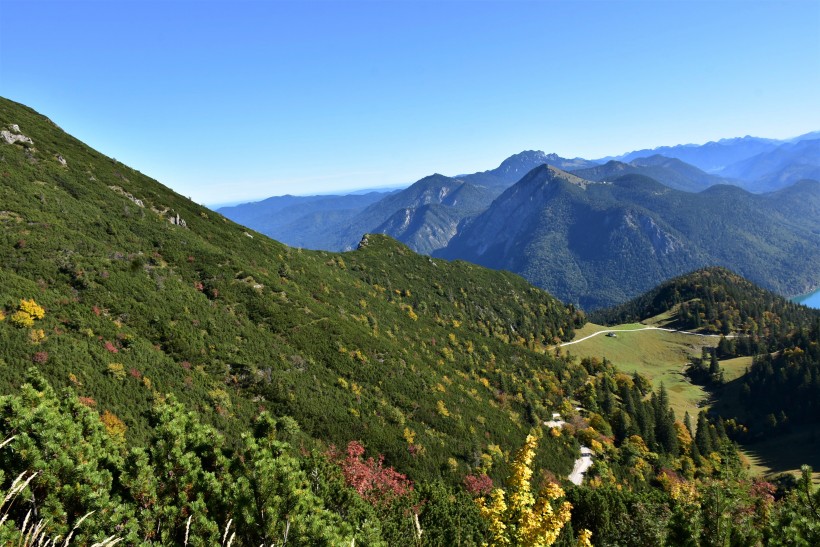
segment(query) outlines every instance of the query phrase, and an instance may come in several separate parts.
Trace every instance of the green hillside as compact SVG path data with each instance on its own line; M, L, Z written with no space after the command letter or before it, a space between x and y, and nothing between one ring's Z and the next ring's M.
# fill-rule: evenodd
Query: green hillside
M419 256L384 236L371 236L361 250L343 255L293 250L250 231L179 196L144 175L92 151L28 108L3 100L0 125L16 124L34 145L2 144L2 238L0 301L7 316L15 312L21 299L33 299L47 311L34 329L16 327L10 320L2 323L0 382L7 393L16 389L32 360L55 387L73 386L81 396L93 399L98 411L109 410L126 422L129 438L138 443L148 435L142 414L157 393L171 393L232 436L262 408L296 418L308 435L341 445L360 438L403 470L426 476L438 474L452 457L465 473L470 463L490 445L517 446L528 429L580 378L564 363L526 349L572 336L573 314L559 302L515 276ZM32 331L43 331L42 339L34 341Z
M570 358L550 349L582 328L585 316L513 274L421 256L385 235L366 235L351 253L301 251L282 245L187 200L148 177L88 148L28 107L0 99L0 497L0 544L21 544L70 535L75 544L178 545L419 545L536 544L577 545L591 534L598 545L675 544L675 538L756 544L804 513L797 493L782 501L772 513L754 511L769 499L750 482L722 423L699 413L696 426L675 415L669 394L639 374L624 375L606 361ZM595 460L578 487L567 479L583 445ZM710 509L727 488L735 492L716 513ZM559 428L544 424L557 410L565 421ZM812 532L798 529L789 537L813 539ZM690 507L691 496L705 501Z

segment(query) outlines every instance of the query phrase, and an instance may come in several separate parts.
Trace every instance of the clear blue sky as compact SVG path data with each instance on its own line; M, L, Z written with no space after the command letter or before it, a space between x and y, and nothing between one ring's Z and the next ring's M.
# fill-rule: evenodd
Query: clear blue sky
M707 2L703 1L384 2L136 1L53 2L0 0L0 94L35 108L81 140L202 203L214 204L289 193L304 194L411 182L435 171L450 175L492 168L513 153L529 149L593 158L642 148L747 135L786 138L820 128L820 0Z

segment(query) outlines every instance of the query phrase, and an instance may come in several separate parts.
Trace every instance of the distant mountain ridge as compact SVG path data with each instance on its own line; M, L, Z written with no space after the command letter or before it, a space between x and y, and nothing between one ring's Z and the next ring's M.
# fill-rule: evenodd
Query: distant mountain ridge
M660 147L629 152L621 155L602 158L599 162L614 160L630 163L637 159L660 155L681 160L708 173L731 179L733 183L753 192L760 192L776 190L803 178L817 178L820 171L820 156L815 145L806 143L820 139L820 130L784 140L769 139L748 136L708 142L702 145L691 144Z
M698 192L716 184L725 184L729 182L725 179L705 172L676 158L670 158L658 154L648 157L637 158L628 163L615 160L611 160L604 164L589 168L576 170L572 172L583 178L596 181L611 180L627 174L637 174L647 176L654 179L671 188L691 192Z
M235 221L244 224L286 244L322 250L347 250L355 248L363 233L385 233L408 245L417 252L428 253L445 246L463 222L487 208L498 195L535 167L546 164L566 169L588 168L598 164L581 158L568 159L541 151L525 151L509 157L493 170L453 177L437 174L422 178L405 189L389 193L339 196L317 196L273 198L236 207L224 207L217 210Z
M751 191L762 192L777 190L802 179L820 179L820 139L806 139L793 142L787 142L773 149L756 155L731 165L721 171L721 175L730 178L748 181L743 186Z
M628 174L645 175L675 189L697 192L716 184L733 184L753 192L766 192L780 189L802 179L820 179L820 156L816 144L819 132L812 132L785 141L746 136L709 142L703 145L687 144L635 151L594 161L576 157L571 159L538 150L526 150L508 157L498 167L485 171L448 177L446 184L453 191L459 184L468 184L462 191L466 196L460 203L442 198L438 203L425 187L432 183L427 176L407 188L382 194L383 199L396 194L401 197L382 201L377 193L354 194L342 196L316 196L271 198L258 202L217 209L228 217L287 244L314 249L341 250L354 248L361 234L368 232L384 233L395 237L417 251L427 253L443 247L461 226L492 203L501 193L537 166L547 164L590 180L601 181ZM428 192L428 198L419 199L418 194Z
M817 286L820 267L820 243L817 220L793 215L794 201L800 201L811 211L820 200L820 182L811 181L767 195L755 195L730 185L715 185L697 194L673 190L645 176L630 174L605 183L578 183L556 169L537 168L506 192L454 236L446 248L433 254L447 259L463 259L492 268L511 270L568 302L579 304L585 309L596 309L625 301L665 279L708 265L720 265L733 269L763 286L784 294L796 294Z
M780 141L764 138L748 136L743 137L711 141L702 145L692 144L687 144L668 146L661 146L651 149L641 149L614 156L610 156L597 160L600 162L616 160L628 163L635 159L659 154L671 158L676 158L695 166L707 172L715 173L732 164L777 147Z
M603 164L531 150L512 155L492 170L454 177L434 173L401 190L387 195L347 196L330 201L312 198L304 206L314 208L309 215L299 215L285 207L272 214L291 222L277 224L278 232L266 229L264 215L253 219L235 219L291 245L328 250L354 249L364 232L391 235L417 252L473 261L486 266L514 271L563 299L590 309L622 302L662 280L703 266L720 265L733 269L765 287L789 296L817 288L818 284L809 267L819 261L820 205L815 178L820 179L820 166L814 167L818 141L809 134L787 142L749 137L662 149L667 153L680 152L708 159L742 157L764 149L724 170L726 176L710 173L681 159L654 153L642 157L639 150L629 162L613 160ZM755 197L747 191L769 193ZM231 217L231 209L219 210Z

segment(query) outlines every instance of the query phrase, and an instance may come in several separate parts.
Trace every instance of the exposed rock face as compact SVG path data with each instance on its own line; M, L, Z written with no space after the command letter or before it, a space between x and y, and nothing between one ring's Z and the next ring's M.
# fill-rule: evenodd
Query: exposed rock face
M17 124L10 124L9 126L10 130L4 130L0 131L0 139L1 139L8 144L20 143L24 145L33 145L32 139L26 136L21 133Z
M176 225L183 227L187 227L187 224L184 219L181 218L178 213L173 216L170 216L168 219L171 224Z
M145 207L143 201L137 198L131 194L127 192L118 186L109 186L109 189L125 197L135 203L138 207L143 208Z
M67 166L67 162L62 155L58 154L55 157L56 160L63 166Z

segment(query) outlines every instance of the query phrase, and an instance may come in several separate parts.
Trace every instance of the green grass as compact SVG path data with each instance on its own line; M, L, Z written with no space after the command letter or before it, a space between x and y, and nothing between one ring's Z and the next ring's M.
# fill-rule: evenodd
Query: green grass
M743 376L748 368L752 366L753 357L749 356L744 356L731 359L723 360L720 361L720 365L724 372L724 377L727 382L734 380Z
M814 470L813 478L815 483L820 483L820 426L807 426L795 427L790 433L777 436L767 440L744 446L743 453L748 459L750 463L750 473L757 475L767 475L787 473L798 477L801 464L809 464Z
M687 410L694 418L702 405L708 400L708 394L702 387L691 384L683 373L685 366L690 360L690 356L700 356L703 345L712 346L716 343L715 339L654 330L631 332L619 332L616 337L608 337L602 334L576 344L562 348L562 352L581 357L606 357L619 370L630 374L636 371L650 379L654 387L658 388L662 382L668 391L671 405L678 419L682 419ZM576 339L607 329L615 330L620 329L637 330L646 326L636 323L607 327L589 323L577 332Z
M717 339L653 330L636 332L619 332L616 337L608 337L602 334L576 344L562 348L562 352L580 357L606 357L617 369L630 374L636 371L650 379L654 387L664 384L669 394L671 405L678 419L682 419L687 410L694 418L698 411L709 406L710 394L700 386L692 385L682 372L692 356L700 356L702 346L715 346ZM749 461L751 474L765 476L774 474L787 473L797 476L801 465L808 464L818 471L814 474L816 482L820 483L820 429L796 428L792 433L743 447L743 452ZM739 357L720 361L727 383L740 378L751 365L753 357ZM605 327L591 322L576 332L576 340L604 330L635 330L647 326L635 323ZM663 318L653 318L649 323L657 326ZM733 393L723 392L724 399L732 399ZM725 410L725 401L721 407Z

